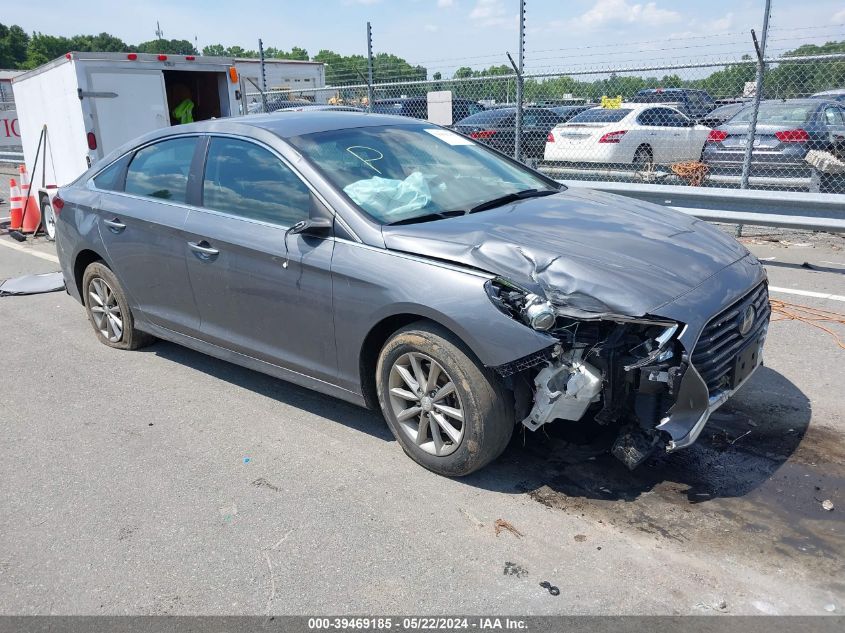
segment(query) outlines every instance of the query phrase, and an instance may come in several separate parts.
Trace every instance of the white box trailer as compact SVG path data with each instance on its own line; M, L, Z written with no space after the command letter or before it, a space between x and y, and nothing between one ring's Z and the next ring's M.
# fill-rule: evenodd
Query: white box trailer
M173 109L186 97L194 101L193 118L197 120L239 115L241 95L238 76L230 58L132 53L79 53L73 52L14 78L12 82L25 160L32 182L33 193L37 188L41 208L49 191L72 182L93 163L124 143L147 132L178 123L172 116ZM47 142L35 174L32 168L41 131L47 125Z

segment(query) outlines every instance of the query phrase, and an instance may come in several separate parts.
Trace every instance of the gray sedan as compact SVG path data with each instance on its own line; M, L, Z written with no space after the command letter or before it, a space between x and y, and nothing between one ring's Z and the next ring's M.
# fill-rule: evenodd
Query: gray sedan
M111 348L136 349L159 337L381 412L402 448L421 465L447 476L465 475L489 463L504 450L516 428L531 433L546 424L571 425L578 421L611 436L610 450L632 469L655 451L671 451L693 443L710 416L759 367L769 316L765 270L742 245L704 222L649 204L586 190L572 191L475 141L420 120L360 113L324 111L265 115L209 121L159 130L116 150L59 193L56 203L59 257L69 293L84 305L97 338Z

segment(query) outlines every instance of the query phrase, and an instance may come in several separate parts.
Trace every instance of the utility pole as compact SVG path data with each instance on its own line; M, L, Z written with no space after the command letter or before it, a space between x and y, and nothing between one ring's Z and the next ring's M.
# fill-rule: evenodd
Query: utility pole
M157 20L155 33L160 43L163 38L164 34L160 26L160 24L158 20Z
M260 37L258 41L259 51L260 73L260 87L263 107L263 111L266 113L268 109L268 103L266 93L266 85L265 62L263 44L262 40Z
M754 141L756 134L759 107L762 97L765 72L765 57L769 20L771 9L771 0L765 0L765 9L762 32L759 45L753 29L751 32L757 58L757 66L754 99L746 142L742 171L741 184L742 189L748 188Z
M519 40L517 70L516 97L515 143L514 152L514 158L519 161L521 158L521 147L523 120L523 99L524 101L523 86L524 53L525 33L525 16L526 0L518 0L520 5L519 26Z
M372 38L372 33L371 24L368 20L367 25L367 52L368 74L367 84L368 94L368 112L372 112L372 106L374 97L373 84L373 61Z

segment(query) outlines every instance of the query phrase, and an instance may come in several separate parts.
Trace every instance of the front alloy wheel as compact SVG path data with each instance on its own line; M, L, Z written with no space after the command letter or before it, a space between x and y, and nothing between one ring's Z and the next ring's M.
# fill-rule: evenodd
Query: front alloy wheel
M389 378L390 405L402 431L418 446L427 453L438 456L445 456L455 452L464 437L464 417L463 408L453 381L439 363L427 355L417 352L409 352L398 358L391 368Z
M402 328L389 337L380 351L376 369L376 389L380 406L389 427L404 451L419 464L437 473L448 476L462 476L478 470L500 455L506 447L514 429L514 409L512 395L503 386L494 372L482 365L469 348L452 333L432 322L420 321Z

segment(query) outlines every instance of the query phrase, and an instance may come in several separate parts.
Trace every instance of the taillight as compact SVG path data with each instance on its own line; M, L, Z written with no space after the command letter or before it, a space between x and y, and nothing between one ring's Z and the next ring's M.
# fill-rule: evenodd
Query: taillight
M470 138L477 139L488 139L492 137L496 134L496 130L482 130L480 131L473 131L469 133Z
M549 143L554 143L555 141L555 139L551 131L547 134L546 142Z
M156 57L160 61L166 61L168 58L168 56L164 54L160 54Z
M187 55L186 57L185 55L185 60L190 61L195 61L196 57L192 55Z
M780 141L785 143L806 142L810 140L808 132L803 129L799 128L797 129L775 132L775 137Z
M599 139L598 143L608 143L615 144L620 142L622 138L627 132L627 130L620 130L618 131L610 132L604 135Z
M89 150L97 150L97 140L94 132L88 132L86 136L87 136L87 143Z
M709 133L707 138L707 142L713 143L722 142L727 138L728 134L727 132L720 130L713 129Z
M128 60L133 61L137 60L138 56L136 53L128 53L126 57L127 57Z
M60 213L64 206L64 202L57 194L52 201L52 207L55 213L58 214Z

